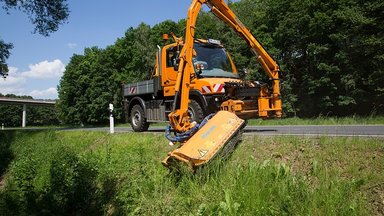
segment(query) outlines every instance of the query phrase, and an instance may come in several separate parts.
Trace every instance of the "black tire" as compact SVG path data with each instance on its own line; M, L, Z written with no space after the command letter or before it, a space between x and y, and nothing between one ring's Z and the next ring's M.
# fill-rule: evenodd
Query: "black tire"
M198 123L199 123L205 118L203 110L201 106L198 102L194 100L190 100L189 106L188 109L188 115L190 116L191 120L191 122L196 121Z
M149 124L147 121L143 108L139 105L134 105L130 113L130 121L132 129L136 132L140 132L147 131L149 126Z

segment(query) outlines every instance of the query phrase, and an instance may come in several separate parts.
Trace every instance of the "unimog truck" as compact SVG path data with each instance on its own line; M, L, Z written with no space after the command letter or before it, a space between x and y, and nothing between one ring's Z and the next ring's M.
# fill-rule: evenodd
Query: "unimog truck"
M174 37L177 42L162 47L158 47L156 63L151 79L144 81L122 85L125 105L125 112L126 118L130 123L134 131L147 131L150 122L164 122L168 121L168 115L172 110L175 94L175 86L178 72L177 63L177 59L183 44L179 39ZM194 47L196 54L193 60L195 68L194 78L190 84L190 95L188 113L192 121L201 122L205 116L218 111L222 102L224 101L225 83L237 83L241 82L238 72L229 54L218 40L209 39L207 40L195 40Z

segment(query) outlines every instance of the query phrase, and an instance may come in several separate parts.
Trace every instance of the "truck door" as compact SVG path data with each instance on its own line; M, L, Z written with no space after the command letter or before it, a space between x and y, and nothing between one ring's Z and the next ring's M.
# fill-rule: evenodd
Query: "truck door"
M177 47L171 47L167 49L163 49L163 55L162 53L163 59L163 70L162 82L163 86L174 86L176 81L177 75L177 71L174 70L174 66L176 63L177 58L178 54L178 50Z

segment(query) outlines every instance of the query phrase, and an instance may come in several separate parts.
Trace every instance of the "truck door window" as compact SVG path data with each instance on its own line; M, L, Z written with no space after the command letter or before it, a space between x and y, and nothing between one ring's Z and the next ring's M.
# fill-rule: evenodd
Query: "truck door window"
M175 63L177 54L177 51L175 47L171 48L169 48L166 53L166 66L169 67L173 67Z

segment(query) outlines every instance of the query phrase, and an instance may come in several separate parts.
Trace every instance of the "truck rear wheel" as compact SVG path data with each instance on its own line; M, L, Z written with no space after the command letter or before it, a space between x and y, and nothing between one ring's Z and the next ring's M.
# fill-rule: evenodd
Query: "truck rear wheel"
M130 120L132 129L136 132L148 131L149 123L147 122L145 114L143 109L140 105L136 104L138 105L134 105L130 113Z
M190 100L189 106L188 109L188 114L190 117L192 122L195 121L198 123L200 123L204 118L204 113L202 108L198 102L194 100Z

